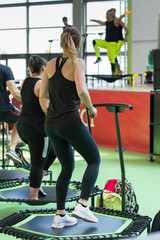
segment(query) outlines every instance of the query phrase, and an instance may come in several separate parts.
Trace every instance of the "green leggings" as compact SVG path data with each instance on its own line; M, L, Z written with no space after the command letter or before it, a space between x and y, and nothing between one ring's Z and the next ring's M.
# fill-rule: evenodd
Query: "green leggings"
M117 43L115 42L108 42L104 40L100 39L96 39L94 40L95 42L94 47L96 56L99 57L100 57L100 54L99 47L106 49L107 49L107 53L110 63L115 64L115 59L116 53Z
M116 57L114 58L117 58L120 52L120 50L124 43L124 40L119 40L117 44L116 51Z

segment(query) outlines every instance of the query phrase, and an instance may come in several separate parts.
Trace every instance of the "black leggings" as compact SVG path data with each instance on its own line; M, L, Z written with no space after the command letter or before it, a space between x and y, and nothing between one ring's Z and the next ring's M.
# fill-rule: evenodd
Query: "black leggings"
M40 187L43 173L43 169L47 171L50 166L54 161L56 157L56 156L53 149L48 137L46 135L44 129L44 123L38 123L38 121L27 122L23 122L19 118L17 126L18 133L21 139L29 146L31 159L30 183L30 186L34 188L38 188Z
M65 202L67 194L69 182L71 178L74 167L74 156L72 147L87 161L87 165L82 181L81 198L88 200L88 199L96 181L99 172L100 156L98 148L92 136L82 122L72 127L60 129L46 128L46 132L50 139L54 149L55 153L58 158L60 162L62 167L61 172L57 180L56 188L57 200L57 209L60 210L65 209Z

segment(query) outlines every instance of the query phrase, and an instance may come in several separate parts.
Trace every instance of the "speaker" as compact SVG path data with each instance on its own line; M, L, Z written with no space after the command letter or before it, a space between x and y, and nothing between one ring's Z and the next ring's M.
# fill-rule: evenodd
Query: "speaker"
M156 93L154 94L150 94L150 154L156 155L160 155L160 106L160 94Z
M160 89L160 49L155 49L154 51L153 49L152 55L153 53L153 57L154 73L154 82L153 86L154 90Z
M157 70L154 69L154 77L153 86L154 90L160 89L160 71L157 67Z
M154 69L157 70L155 69L160 68L160 49L154 49L153 52L153 61Z

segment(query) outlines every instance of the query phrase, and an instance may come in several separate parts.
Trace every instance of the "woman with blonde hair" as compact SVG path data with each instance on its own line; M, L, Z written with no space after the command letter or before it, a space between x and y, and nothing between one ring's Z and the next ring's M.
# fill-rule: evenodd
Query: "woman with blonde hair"
M64 30L61 36L61 47L63 48L63 52L62 56L51 60L47 65L46 69L43 75L41 88L40 91L40 96L49 100L50 100L45 122L45 126L46 132L50 139L57 157L59 159L61 166L61 171L57 181L56 189L57 199L57 214L54 218L52 226L54 228L62 228L66 226L71 226L77 223L77 218L80 218L86 221L94 222L98 222L98 219L93 215L88 206L88 200L97 178L99 170L100 158L99 152L96 143L91 135L80 119L79 110L81 100L88 109L91 118L95 118L97 114L97 110L93 106L91 102L90 96L85 84L85 64L83 60L77 57L79 46L80 48L80 33L75 27L71 27ZM82 187L79 201L72 213L73 218L65 214L65 203L68 187L74 168L74 156L72 146L85 159L87 166L82 181Z

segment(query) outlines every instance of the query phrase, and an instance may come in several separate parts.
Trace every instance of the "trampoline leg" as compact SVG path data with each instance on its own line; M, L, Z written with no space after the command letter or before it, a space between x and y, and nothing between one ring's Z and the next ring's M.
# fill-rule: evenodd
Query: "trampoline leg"
M86 107L86 111L87 123L89 132L91 133L90 119L88 109Z
M2 122L2 168L5 169L5 164L4 153L5 149L4 151L5 145L4 147L5 143L5 139L4 141L5 135L4 137L5 133L4 126L4 122Z
M100 195L100 207L103 208L103 190L102 193Z
M91 199L91 205L93 208L95 203L94 202L94 196L92 196Z
M52 181L52 171L50 171L50 181Z
M116 110L116 106L114 109L114 114L116 129L117 136L118 146L120 160L121 170L121 175L122 187L121 192L122 190L122 211L125 211L125 173L124 162L122 148L121 140L120 131L119 125L118 114Z

